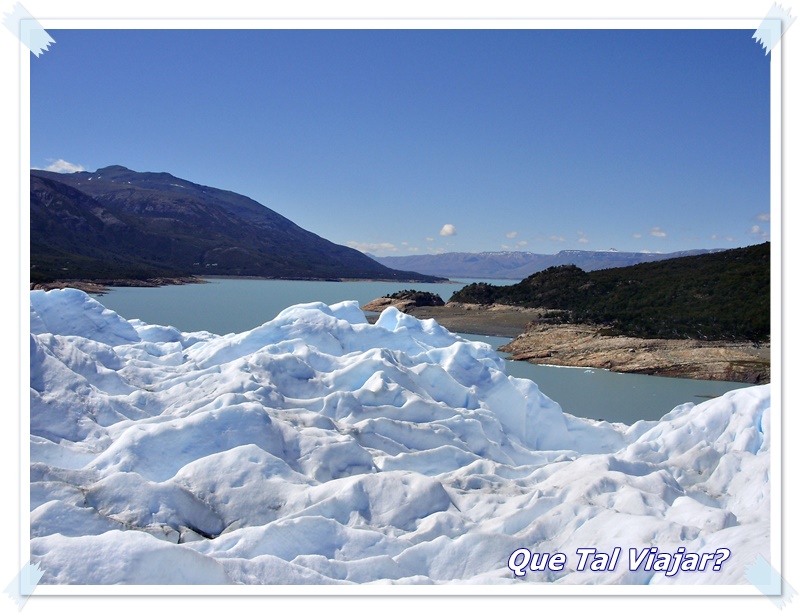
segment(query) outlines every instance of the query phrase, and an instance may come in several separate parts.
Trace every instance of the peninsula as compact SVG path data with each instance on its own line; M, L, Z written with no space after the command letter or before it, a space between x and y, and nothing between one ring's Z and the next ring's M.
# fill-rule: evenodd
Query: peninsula
M770 257L769 242L756 246L587 273L574 266L552 267L511 286L495 286L483 283L467 285L442 306L420 306L389 296L364 306L365 311L379 311L391 305L418 318L432 318L453 332L509 337L514 339L499 348L513 360L524 360L538 364L608 369L613 371L686 378L731 381L759 384L770 382Z

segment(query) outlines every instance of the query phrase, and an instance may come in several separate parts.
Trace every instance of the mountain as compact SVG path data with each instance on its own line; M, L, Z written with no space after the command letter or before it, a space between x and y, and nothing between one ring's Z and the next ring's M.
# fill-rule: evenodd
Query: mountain
M377 262L390 267L407 268L424 273L454 278L520 279L553 266L572 264L586 271L628 266L646 262L653 262L671 258L716 252L721 250L692 250L661 254L638 252L563 250L554 255L515 251L470 253L456 252L433 255L373 257Z
M682 257L630 266L586 272L573 265L555 266L534 274L514 285L503 286L480 283L470 284L453 294L450 300L454 302L489 304L493 303L555 310L546 316L551 320L606 325L608 334L622 333L636 337L677 338L762 342L770 339L770 243L766 243L714 253Z
M196 275L220 275L299 279L373 279L407 281L436 281L437 277L389 268L353 249L335 244L308 231L250 198L232 192L196 184L165 173L135 172L121 166L110 166L96 171L64 174L38 170L31 170L30 208L31 280L137 278Z

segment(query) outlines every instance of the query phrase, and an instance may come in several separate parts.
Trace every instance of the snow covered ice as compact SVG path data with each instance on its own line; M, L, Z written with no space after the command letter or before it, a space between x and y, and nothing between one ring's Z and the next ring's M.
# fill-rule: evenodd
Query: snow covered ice
M254 330L221 336L126 320L78 290L30 292L30 550L46 584L603 584L746 584L745 571L761 554L769 561L770 513L770 385L742 389L703 403L681 405L659 421L613 424L572 417L528 380L506 376L502 359L487 345L466 341L430 320L421 321L390 308L370 325L355 302L296 305ZM719 570L667 572L657 564L630 569L629 552L653 547L661 553L731 553ZM520 578L508 565L511 553L565 553L564 569L529 570ZM607 571L579 570L579 548L608 553L621 547L620 563Z

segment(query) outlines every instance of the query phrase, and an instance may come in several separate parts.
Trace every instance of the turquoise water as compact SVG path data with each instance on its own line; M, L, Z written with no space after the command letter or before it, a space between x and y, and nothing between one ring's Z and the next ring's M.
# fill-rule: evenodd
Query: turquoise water
M284 309L297 303L322 302L330 304L346 300L357 300L362 306L373 299L399 290L411 288L438 293L445 301L456 291L472 280L440 284L416 284L385 282L328 282L238 279L210 279L210 283L156 288L115 288L97 300L127 319L139 319L151 324L171 325L183 331L207 331L220 334L249 330L272 319ZM542 392L560 404L565 412L584 417L630 424L640 419L657 420L676 406L688 402L697 403L747 385L729 382L717 382L614 373L598 369L553 367L506 360L506 371L511 375L535 381ZM511 339L462 334L465 338L487 342L496 348ZM487 280L495 284L515 283L513 281Z
M683 379L633 374L617 373L601 369L536 365L530 363L510 360L506 362L506 372L512 376L531 379L536 382L542 392L559 403L565 411L574 415L600 420L630 424L638 420L658 420L675 407L687 402L698 404L713 397L720 396L731 390L749 386L741 383ZM496 348L508 342L508 338L461 335L472 340L486 342Z
M376 298L408 288L438 293L445 302L458 290L468 283L480 280L463 280L459 282L444 283L350 282L332 282L211 278L207 284L194 284L156 288L115 288L98 300L127 319L137 318L151 324L172 325L183 331L205 330L219 334L249 330L274 318L284 309L295 304L317 302L331 304L347 300L357 300L361 306ZM514 281L494 280L495 285L516 283Z

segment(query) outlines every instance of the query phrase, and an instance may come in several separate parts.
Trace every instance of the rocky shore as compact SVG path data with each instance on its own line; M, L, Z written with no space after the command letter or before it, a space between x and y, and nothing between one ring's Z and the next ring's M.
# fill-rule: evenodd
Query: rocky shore
M648 339L606 335L602 328L583 325L561 325L531 324L525 332L499 349L510 354L511 360L525 360L532 363L608 369L612 371L682 378L731 381L764 385L770 381L770 345L715 341Z
M30 283L30 290L47 290L69 288L75 288L90 294L101 295L106 293L110 287L158 287L170 285L180 285L202 283L207 283L204 279L197 277L171 277L169 278L155 278L143 280L133 279L74 280L64 280L42 283Z
M500 351L508 353L511 360L523 360L538 364L607 369L612 371L682 378L714 380L761 384L770 382L770 345L715 341L660 339L646 339L607 334L607 329L595 326L564 324L542 324L537 321L543 310L498 305L486 306L451 302L441 307L417 307L402 301L383 298L369 303L362 308L368 312L379 312L391 305L420 319L432 318L453 332L514 338L509 343L500 347ZM373 322L377 316L368 316Z

